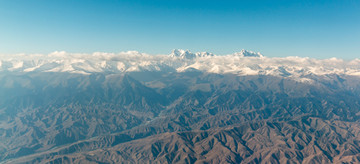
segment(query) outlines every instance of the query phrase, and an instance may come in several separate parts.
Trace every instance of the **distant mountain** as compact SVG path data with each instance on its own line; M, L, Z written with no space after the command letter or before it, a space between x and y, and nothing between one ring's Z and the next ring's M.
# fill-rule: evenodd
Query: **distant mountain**
M117 73L147 71L176 72L183 72L189 69L196 69L204 72L221 74L228 73L244 76L245 75L269 75L293 78L302 81L311 81L304 76L313 75L323 75L331 74L360 76L360 60L356 59L349 61L334 58L321 60L317 59L296 57L274 58L268 58L257 52L243 50L237 53L219 56L208 52L201 52L193 53L188 50L184 50L174 49L170 55L150 55L141 53L134 51L123 52L118 54L106 53L80 54L75 54L63 52L55 52L47 55L37 54L28 55L24 54L12 55L0 55L0 71L5 72L63 72L84 74L99 73Z
M257 52L257 53L250 51L244 50L239 51L241 52L234 53L235 56L246 57L264 57L261 53Z
M173 58L190 59L198 58L203 57L210 57L214 56L214 54L207 52L201 52L193 53L188 50L174 49L170 55L169 56Z
M295 57L279 58L269 58L257 53L248 51L222 56L217 56L210 53L194 53L182 50L175 50L169 55L148 55L135 52L116 54L95 53L91 54L70 54L59 52L47 55L26 55L4 56L0 59L0 163L360 163L360 91L359 60L346 61L338 59L326 59L322 60Z

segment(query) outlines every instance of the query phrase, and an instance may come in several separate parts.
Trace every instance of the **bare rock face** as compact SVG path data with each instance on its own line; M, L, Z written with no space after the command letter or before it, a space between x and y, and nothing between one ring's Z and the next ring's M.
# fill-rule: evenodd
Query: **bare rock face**
M305 78L309 81L301 81L287 76L218 74L200 71L196 69L188 69L184 72L170 71L144 71L136 72L79 74L63 72L0 72L0 163L360 163L360 85L358 76L332 74L322 75L308 74Z

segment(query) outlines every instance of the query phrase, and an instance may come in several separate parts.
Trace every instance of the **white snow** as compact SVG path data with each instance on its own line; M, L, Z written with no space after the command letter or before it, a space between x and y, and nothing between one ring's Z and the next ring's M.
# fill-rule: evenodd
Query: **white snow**
M293 78L299 81L310 82L310 80L303 77L310 74L319 75L336 74L343 75L360 76L360 59L348 60L350 61L335 58L325 59L316 59L305 57L290 56L281 58L277 57L267 57L257 52L243 50L237 53L226 55L216 55L206 52L201 52L193 53L188 50L182 50L176 49L169 55L151 55L135 51L131 51L116 53L107 53L97 52L90 54L69 53L62 51L58 51L48 54L28 54L0 55L0 71L27 72L63 72L88 74L99 72L115 73L137 71L174 71L182 72L191 69L195 69L210 73L229 73L239 75L269 75Z

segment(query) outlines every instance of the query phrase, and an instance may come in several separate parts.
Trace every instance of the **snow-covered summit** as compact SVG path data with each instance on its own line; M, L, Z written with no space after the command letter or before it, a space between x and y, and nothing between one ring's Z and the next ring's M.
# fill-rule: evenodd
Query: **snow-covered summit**
M234 53L235 56L248 57L264 57L260 52L256 52L258 53L252 51L248 51L243 49L244 50L242 50L239 52Z
M173 58L189 59L193 59L199 57L215 56L214 55L214 54L207 52L202 52L192 53L191 51L187 50L178 49L174 49L170 55L169 56Z
M172 51L170 55L151 55L134 51L116 53L104 53L98 52L90 54L80 54L63 52L56 52L49 54L28 54L6 55L0 55L0 72L63 72L87 74L98 72L115 73L141 71L157 71L182 72L188 70L194 69L205 72L222 74L227 73L242 75L269 75L286 77L291 78L303 78L309 75L323 75L332 74L360 76L360 59L355 59L350 61L334 58L320 60L306 57L293 57L273 58L267 57L255 52L243 50L237 53L226 55L217 55L207 52L201 52L193 53L188 50L181 50L177 49Z
M191 59L196 57L195 54L194 54L188 50L176 49L175 48L169 56L172 57L178 57L184 59Z

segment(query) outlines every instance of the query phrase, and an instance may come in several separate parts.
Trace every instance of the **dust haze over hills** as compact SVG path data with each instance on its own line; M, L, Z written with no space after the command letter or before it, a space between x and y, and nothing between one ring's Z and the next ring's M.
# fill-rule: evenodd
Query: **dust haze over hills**
M0 163L78 163L82 162L107 163L342 163L360 163L360 59L346 61L339 59L318 59L294 57L280 58L269 58L259 53L244 50L238 53L221 56L206 52L194 53L183 50L175 50L169 55L148 55L133 51L116 54L97 53L91 54L71 54L63 52L57 52L47 55L3 55L0 60Z

